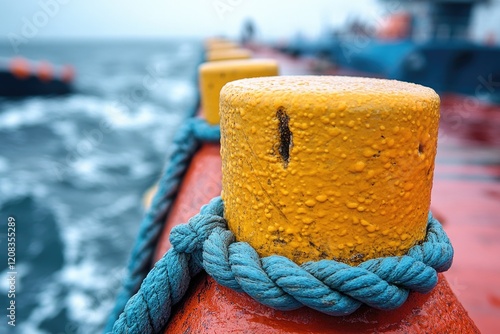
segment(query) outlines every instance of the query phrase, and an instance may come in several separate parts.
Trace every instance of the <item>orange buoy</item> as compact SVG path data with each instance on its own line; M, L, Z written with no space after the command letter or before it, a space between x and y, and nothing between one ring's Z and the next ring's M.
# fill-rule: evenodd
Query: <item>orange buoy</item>
M13 58L10 62L10 70L11 72L16 78L21 79L26 79L31 75L30 70L30 66L29 62L25 59L21 57L16 57L18 58Z
M72 65L64 65L61 70L61 80L64 82L69 83L73 81L75 76L75 71Z
M51 81L53 78L54 73L53 72L53 67L50 63L45 61L40 61L37 67L37 75L40 80L46 82Z

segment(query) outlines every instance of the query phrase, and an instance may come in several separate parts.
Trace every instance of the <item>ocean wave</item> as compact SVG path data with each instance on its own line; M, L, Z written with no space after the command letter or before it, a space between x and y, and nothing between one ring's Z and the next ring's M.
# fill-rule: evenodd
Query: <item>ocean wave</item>
M103 116L109 124L118 129L144 127L156 123L160 124L172 114L185 109L194 104L195 90L189 82L184 80L172 80L162 79L151 89L147 91L145 97L136 96L132 93L112 98L105 98L97 96L77 94L65 97L35 97L20 101L1 103L0 108L0 130L14 130L33 125L42 125L65 120L74 121L74 117L86 117L100 120ZM54 129L58 130L56 125Z
M193 43L175 43L163 46L155 45L132 49L129 45L92 49L86 45L69 53L75 57L77 71L76 94L57 97L36 97L19 100L0 99L0 207L4 213L15 215L20 224L25 224L22 254L19 303L26 306L21 320L16 328L21 333L98 333L113 304L116 293L120 286L124 267L143 214L141 204L142 192L158 178L173 136L183 119L191 113L196 95L196 88L192 78L196 71L195 64L199 55L199 48ZM5 281L0 277L0 298L5 295ZM7 332L0 322L0 333Z
M9 165L10 165L8 161L5 157L0 156L0 174L5 173L9 170Z

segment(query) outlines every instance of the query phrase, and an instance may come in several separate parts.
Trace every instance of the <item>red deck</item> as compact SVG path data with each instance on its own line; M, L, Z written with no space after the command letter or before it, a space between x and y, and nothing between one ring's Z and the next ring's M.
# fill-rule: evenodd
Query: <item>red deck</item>
M490 106L470 98L455 96L442 96L442 114L434 183L432 198L432 209L444 222L445 228L453 244L455 251L454 263L451 269L445 274L453 290L469 313L482 333L498 333L500 325L500 262L497 257L500 252L500 106Z

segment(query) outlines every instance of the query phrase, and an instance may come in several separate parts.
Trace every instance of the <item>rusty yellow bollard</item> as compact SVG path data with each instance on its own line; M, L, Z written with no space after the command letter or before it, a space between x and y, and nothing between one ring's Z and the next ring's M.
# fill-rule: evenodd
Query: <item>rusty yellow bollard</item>
M269 77L239 80L228 83L221 91L221 121L222 185L226 220L237 239L249 242L263 256L273 254L285 255L298 263L316 259L337 259L353 264L373 257L405 253L410 246L424 239L436 147L439 99L433 90L421 86L393 81L357 78L323 77ZM207 332L295 333L480 333L452 292L443 276L439 274L439 284L429 294L411 293L406 303L396 310L389 311L363 307L349 316L333 317L305 307L292 311L279 311L258 303L247 295L219 285L211 277L201 276L171 319L164 333ZM212 188L210 182L199 181L184 198L189 202L203 189ZM215 175L220 168L200 161L198 169L200 176ZM203 201L199 200L188 210L192 215ZM204 194L206 204L212 194Z
M229 83L221 90L221 151L223 167L223 199L225 203L225 217L237 240L249 242L261 256L276 254L285 256L300 264L309 260L334 259L352 264L376 257L401 255L424 238L429 208L436 149L440 99L433 90L419 85L388 80L344 77L321 77L301 76L246 79Z
M252 60L237 60L210 62L200 65L199 70L199 74L201 98L201 103L203 112L208 123L213 124L219 124L219 99L220 91L225 84L231 81L246 78L269 76L274 76L278 75L278 64L276 60L270 59L254 59Z

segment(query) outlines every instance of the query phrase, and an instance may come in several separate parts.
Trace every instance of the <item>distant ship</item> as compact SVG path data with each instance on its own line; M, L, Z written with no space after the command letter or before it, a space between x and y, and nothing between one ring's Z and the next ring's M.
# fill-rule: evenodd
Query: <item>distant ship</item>
M499 2L466 0L410 1L405 0L393 7L387 0L387 15L384 20L376 23L376 27L372 27L369 22L355 20L348 23L347 27L314 41L308 41L302 38L297 38L280 47L284 51L296 55L321 56L348 73L388 78L417 83L431 87L441 93L456 93L472 96L495 103L500 103L500 89L493 89L500 84L500 47L495 40L494 31L489 31L481 42L470 37L471 25L471 16L476 5L483 4L495 5Z

